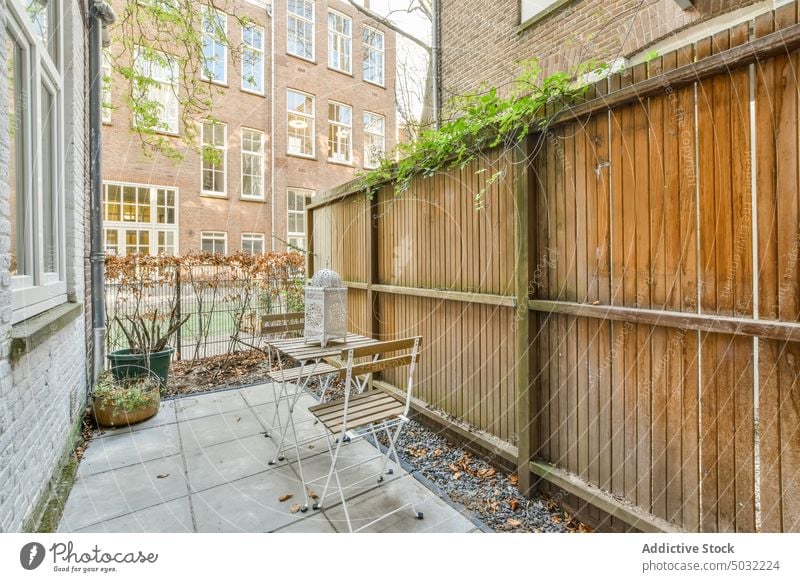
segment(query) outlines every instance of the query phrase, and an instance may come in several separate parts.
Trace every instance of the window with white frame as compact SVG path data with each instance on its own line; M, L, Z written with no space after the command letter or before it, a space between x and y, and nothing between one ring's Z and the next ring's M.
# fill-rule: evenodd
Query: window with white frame
M385 153L385 118L383 116L369 112L364 112L363 116L364 134L364 143L363 162L365 168L377 168Z
M246 24L242 29L243 48L242 61L242 70L241 89L259 94L264 94L264 28L253 24Z
M543 17L559 6L566 3L569 0L521 0L520 5L520 23L523 24L532 19L539 17Z
M202 145L201 156L201 166L202 190L203 194L220 196L224 196L226 191L227 128L227 124L209 121L201 124L201 140Z
M364 52L363 65L363 79L368 82L382 86L384 86L385 81L384 74L384 33L370 27L365 27L363 33Z
M291 89L287 89L287 153L291 154L311 157L315 156L315 143L314 139L315 129L315 100L313 96Z
M241 238L241 248L243 252L250 254L264 254L264 234L260 233L242 233Z
M204 232L201 232L201 250L205 252L214 253L225 255L226 254L227 240L227 233L220 231L208 231Z
M177 251L178 234L177 213L178 194L176 189L154 185L106 182L103 187L103 225L105 236L105 252L109 254L167 254L174 255Z
M307 205L309 204L313 195L313 191L305 189L295 188L289 188L287 191L287 241L289 250L294 249L306 250L306 226L305 213Z
M226 44L227 34L227 15L211 9L206 9L203 13L202 23L203 41L203 56L204 60L201 72L201 78L215 83L227 84L227 48Z
M314 60L314 0L288 0L287 15L287 52L292 55L309 60Z
M66 271L65 205L63 177L65 126L63 102L61 3L54 0L29 0L23 4L11 0L6 3L2 21L6 29L5 93L2 97L9 119L8 172L3 178L8 184L10 225L11 323L19 322L67 300L66 291Z
M241 198L256 199L264 199L264 135L261 131L243 128L241 132Z
M102 57L102 94L101 98L102 104L102 122L109 125L112 121L112 92L111 94L112 73L108 54L104 49Z
M330 101L328 110L329 114L328 149L328 159L332 161L346 163L351 163L352 159L352 108L347 105Z
M134 125L155 130L174 134L178 133L179 116L178 85L178 62L176 57L158 51L136 47L134 54L134 68L136 73L135 84L136 99L139 107L135 114Z
M344 72L348 74L352 72L352 56L351 52L352 38L352 21L349 17L334 11L328 11L328 66L333 69Z

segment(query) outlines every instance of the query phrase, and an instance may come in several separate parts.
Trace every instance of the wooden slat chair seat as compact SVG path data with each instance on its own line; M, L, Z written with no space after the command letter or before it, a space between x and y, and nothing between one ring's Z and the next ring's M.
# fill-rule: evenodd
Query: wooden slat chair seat
M347 508L347 501L338 473L350 469L357 465L337 468L341 447L355 440L371 436L376 439L379 433L385 435L389 445L382 454L383 462L380 472L376 476L379 484L384 481L384 474L391 474L392 470L387 468L391 455L400 463L395 444L403 425L407 422L411 399L414 370L417 363L421 338L415 337L351 347L342 351L340 357L345 364L337 373L346 380L344 397L331 402L318 404L308 407L311 414L330 431L335 440L330 449L331 464L321 496L314 505L314 510L322 507L332 479L335 478L348 528L353 531ZM408 372L405 399L401 400L380 390L370 390L356 394L351 393L367 384L361 377L370 378L373 374L407 366ZM423 518L422 513L416 511L412 500L401 507L375 519L360 529L410 506L419 520ZM402 355L392 355L398 352L410 352Z
M317 364L311 364L304 367L300 366L289 368L270 371L267 376L272 380L279 383L290 382L295 382L302 377L303 379L334 374L338 374L342 368L338 366L328 363L321 362Z
M349 409L347 421L347 429L351 430L386 421L398 419L404 412L404 403L390 395L378 390L351 396L349 402ZM325 427L335 434L342 432L345 407L343 399L309 407L309 411L316 416Z

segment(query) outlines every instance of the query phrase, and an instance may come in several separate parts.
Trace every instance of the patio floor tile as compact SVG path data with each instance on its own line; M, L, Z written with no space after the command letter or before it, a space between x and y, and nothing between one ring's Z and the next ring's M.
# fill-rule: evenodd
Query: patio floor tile
M234 410L245 408L247 404L237 389L218 392L194 396L188 396L182 397L176 400L176 406L177 420L180 421L228 412Z
M221 485L192 496L198 532L268 532L284 526L305 516L302 512L292 514L289 509L296 503L303 504L302 485L290 468L284 466ZM279 498L287 493L294 496L290 499L280 503Z
M273 533L336 533L336 531L326 518L322 512L315 512L311 515L303 518L277 530Z
M80 529L79 533L97 532L120 533L184 533L194 531L192 521L189 496L134 512L129 514Z
M123 468L78 478L73 487L65 507L59 531L74 531L102 521L111 519L187 495L188 489L180 455L151 461Z
M264 428L251 410L246 408L221 414L197 418L181 422L179 426L183 450L189 451L209 446L264 432Z
M177 454L181 450L178 435L178 427L174 423L142 430L121 432L107 437L92 440L86 449L77 474L81 477L105 471L115 469Z
M416 510L423 512L424 518L418 521L410 507L404 509L375 523L362 531L374 533L382 532L433 533L468 533L476 527L473 523L435 495L412 476L407 474L403 478L386 484L348 501L347 508L354 529L361 527L382 515L400 507L410 501L414 501ZM325 515L337 531L344 532L348 531L342 506L339 505L325 510Z
M190 489L195 492L200 491L277 467L268 465L268 461L275 456L276 447L270 439L259 434L188 452L185 453Z
M248 404L251 407L272 402L275 400L271 383L262 384L246 387L239 391ZM277 393L280 387L275 385L275 393Z

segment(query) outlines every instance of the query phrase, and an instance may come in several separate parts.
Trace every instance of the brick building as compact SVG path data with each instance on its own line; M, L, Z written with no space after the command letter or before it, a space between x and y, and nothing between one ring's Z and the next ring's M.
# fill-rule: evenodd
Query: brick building
M377 154L393 149L395 136L395 34L372 22L344 0L231 0L215 15L233 45L244 51L236 59L209 34L205 80L214 85L212 114L218 124L200 124L197 140L217 153L207 157L184 145L176 135L184 133L174 92L174 68L154 66L147 70L166 89L154 95L163 106L163 133L185 157L177 162L158 154L147 156L132 131L132 115L121 92L125 85L120 78L111 79L104 135L105 236L107 252L185 252L201 249L220 252L282 250L287 242L299 247L305 247L304 207L310 197L353 178L356 172L372 165ZM215 26L203 24L211 32Z
M0 216L0 533L33 528L48 495L48 485L71 453L78 435L90 379L91 362L86 340L88 325L84 317L90 310L83 273L87 262L88 162L86 43L86 3L75 0L46 3L0 0Z
M537 58L546 74L566 70L590 59L598 59L609 63L640 62L652 51L664 52L751 18L782 4L785 0L570 0L461 0L457 2L440 2L440 62L442 98L445 102L449 97L474 91L483 83L503 89L519 74L520 61Z

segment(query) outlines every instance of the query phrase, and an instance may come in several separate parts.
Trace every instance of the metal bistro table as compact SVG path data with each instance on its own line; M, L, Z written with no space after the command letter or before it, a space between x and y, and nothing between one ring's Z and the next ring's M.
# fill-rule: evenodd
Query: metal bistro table
M308 510L308 498L300 455L300 444L306 444L298 441L296 428L293 414L299 398L304 392L310 380L315 377L320 379L323 386L322 400L330 384L332 377L340 373L342 366L336 363L342 351L347 349L375 344L377 340L357 334L348 333L345 340L330 340L324 348L319 342L307 343L304 337L272 340L267 341L268 348L299 363L297 367L283 368L281 357L276 358L280 369L270 372L269 376L273 383L281 386L275 396L275 409L268 436L274 440L275 430L280 429L276 458L270 461L270 465L283 460L285 451L290 446L294 446L301 481L303 485L305 502L302 511ZM288 403L288 413L285 419L281 418L280 405L285 399ZM306 443L328 437L327 432L311 438ZM286 434L291 428L293 441L287 444ZM296 385L294 392L290 392L289 385Z

